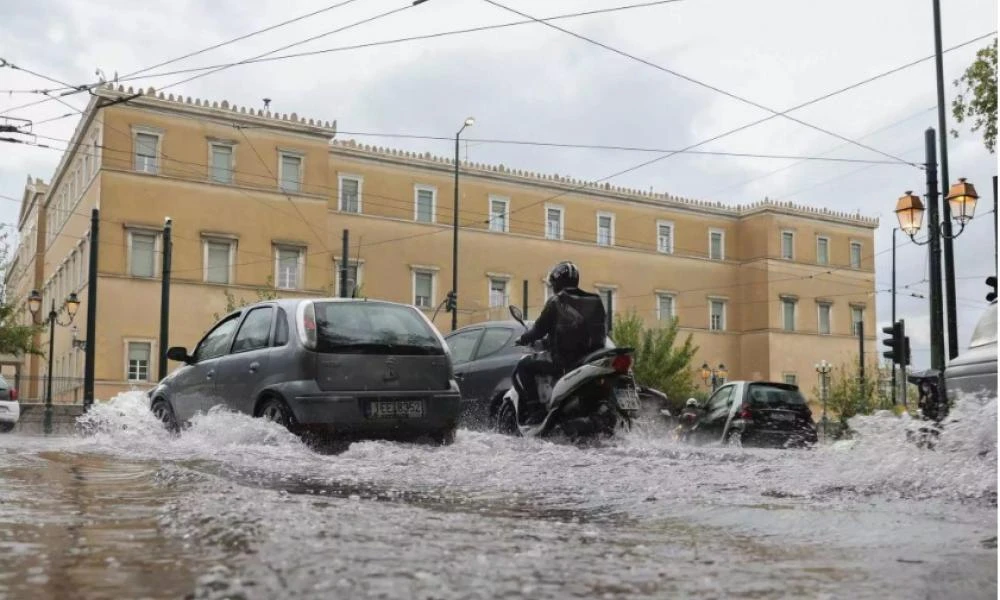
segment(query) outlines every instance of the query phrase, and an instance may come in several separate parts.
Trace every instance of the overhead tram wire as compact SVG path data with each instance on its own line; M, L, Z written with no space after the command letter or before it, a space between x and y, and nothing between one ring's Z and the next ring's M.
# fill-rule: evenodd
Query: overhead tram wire
M594 39L550 23L539 21L539 23L639 63L679 78L754 107L771 113L776 117L780 116L804 126L837 138L852 144L905 164L910 164L908 161L823 128L787 115L787 111L780 112L754 101L692 77L629 53ZM535 18L530 15L504 5L494 0L482 0L496 7L526 18Z
M367 43L290 54L273 57L263 57L241 61L237 63L226 63L155 73L147 75L137 74L116 78L115 83L120 82L215 70L220 68L305 57L337 52L417 41L505 28L536 23L536 21L528 19L507 23L454 30ZM682 0L656 0L648 2L556 15L541 20L560 20L651 7L673 3ZM99 86L102 82L67 87L69 95L85 91L77 88L92 89ZM3 110L0 114L51 101L48 97L41 100ZM73 116L68 114L43 121L48 122Z
M358 0L345 0L309 13L215 44L206 47L156 64L130 73L124 76L131 78L154 69L178 62L255 36L329 11L351 3ZM89 84L74 86L64 82L48 78L39 74L31 73L64 86L61 90L47 90L48 93L66 91L73 93L78 93L88 89L92 89L100 84ZM54 98L50 98L0 111L0 115L12 110L47 102Z
M671 153L640 163L591 182L583 184L572 190L560 193L538 202L520 208L513 212L524 210L566 194L587 189L598 183L641 169L676 155L683 151L687 151L718 140L776 118L778 115L770 115L687 146L679 151ZM931 55L884 72L794 106L784 111L784 113L793 112L857 88L925 61L933 59ZM973 43L996 33L994 31L945 50L947 52ZM908 163L919 168L923 168L920 164Z

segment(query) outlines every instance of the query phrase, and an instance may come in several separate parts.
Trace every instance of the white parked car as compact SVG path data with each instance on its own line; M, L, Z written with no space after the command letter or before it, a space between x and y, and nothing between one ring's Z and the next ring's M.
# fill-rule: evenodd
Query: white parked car
M18 400L18 394L16 388L9 384L7 380L0 376L0 433L6 433L13 430L20 417L20 408Z

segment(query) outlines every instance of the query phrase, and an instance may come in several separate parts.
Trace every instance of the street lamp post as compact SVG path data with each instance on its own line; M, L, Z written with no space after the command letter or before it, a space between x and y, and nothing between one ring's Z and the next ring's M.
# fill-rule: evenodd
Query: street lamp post
M822 414L821 421L824 441L826 439L827 433L827 409L828 387L828 376L832 369L830 364L825 359L816 364L815 368L820 377L820 392L822 407Z
M959 225L959 231L953 235L945 231L939 217L937 167L934 129L930 128L925 131L927 200L928 238L923 242L917 242L914 238L921 228L925 208L920 198L907 191L897 202L895 211L899 222L899 228L917 244L928 245L929 249L931 368L938 372L939 377L944 373L945 356L941 262L941 240L958 238L974 215L978 195L973 185L962 178L950 188L946 199L951 217ZM945 273L949 279L954 278L954 272Z
M725 365L720 363L717 369L711 368L709 367L708 363L704 363L701 368L701 376L706 385L709 385L709 381L711 381L711 388L713 392L721 385L724 383L728 375Z
M56 324L65 327L71 324L80 305L76 293L71 293L64 302L64 306L57 311L54 297L52 300L50 312L45 320L39 322L38 315L41 308L42 298L38 290L34 290L29 294L28 305L34 321L37 325L49 325L49 342L45 405L44 430L46 434L51 433L52 417L52 387L54 348L54 333ZM64 307L70 320L64 323L58 320L58 315Z
M454 179L453 236L453 263L452 267L453 271L452 300L452 312L451 327L452 331L457 330L457 296L458 274L458 243L459 221L459 174L460 168L459 139L461 134L465 128L473 125L475 121L474 118L470 117L465 120L463 125L460 130L456 133L455 140Z

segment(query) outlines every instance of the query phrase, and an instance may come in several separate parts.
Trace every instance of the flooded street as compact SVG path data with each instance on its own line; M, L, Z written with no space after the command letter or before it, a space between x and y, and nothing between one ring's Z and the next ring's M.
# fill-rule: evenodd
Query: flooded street
M142 398L133 394L97 407L88 417L90 434L48 438L15 433L0 438L0 598L620 598L717 597L996 598L997 554L996 401L960 409L935 451L921 450L905 442L905 423L895 418L870 418L858 424L858 439L806 451L695 448L670 444L653 432L636 432L612 444L586 449L461 430L453 447L433 447L385 442L357 443L341 454L317 452L273 424L227 413L203 415L179 437L171 437L148 415Z

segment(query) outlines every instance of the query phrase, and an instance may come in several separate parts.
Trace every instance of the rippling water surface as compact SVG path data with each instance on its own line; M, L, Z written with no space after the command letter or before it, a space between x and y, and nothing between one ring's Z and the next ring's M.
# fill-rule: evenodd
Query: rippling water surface
M167 434L152 417L141 394L126 394L96 407L85 419L87 435L47 438L17 434L0 436L0 598L567 598L717 597L996 598L997 402L968 400L959 407L934 450L923 450L906 441L915 424L893 416L855 419L856 439L806 451L762 450L679 446L663 440L661 431L635 432L613 443L583 448L462 430L453 446L441 448L388 442L357 442L341 453L318 452L271 423L220 411L201 416L179 438Z

